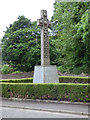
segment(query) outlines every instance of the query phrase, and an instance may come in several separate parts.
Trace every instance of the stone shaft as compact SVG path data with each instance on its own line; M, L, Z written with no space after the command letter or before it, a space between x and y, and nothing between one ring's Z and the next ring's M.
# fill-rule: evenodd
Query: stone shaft
M42 66L49 65L50 65L50 59L49 46L48 32L48 29L51 25L48 19L47 18L47 11L45 10L41 10L41 19L38 19L37 21L37 25L41 27L41 64Z

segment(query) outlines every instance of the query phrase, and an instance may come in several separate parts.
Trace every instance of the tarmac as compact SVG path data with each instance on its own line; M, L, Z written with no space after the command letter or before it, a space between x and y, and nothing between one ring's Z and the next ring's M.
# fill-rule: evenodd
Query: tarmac
M8 98L3 98L2 101L2 107L14 108L27 109L32 110L45 111L52 112L65 113L72 114L83 115L90 116L90 110L89 106L90 104L86 103L81 103L77 102L79 103L70 102L60 101L61 102L49 100L36 100L26 99L14 98L6 99Z

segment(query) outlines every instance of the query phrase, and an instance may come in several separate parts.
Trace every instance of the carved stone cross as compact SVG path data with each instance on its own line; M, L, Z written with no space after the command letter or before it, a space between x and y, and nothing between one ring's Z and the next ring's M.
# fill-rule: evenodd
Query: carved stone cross
M41 19L38 19L37 21L37 25L41 27L41 64L42 66L49 65L50 65L50 59L49 48L49 44L48 33L48 29L51 25L50 21L47 19L47 11L45 10L41 10Z

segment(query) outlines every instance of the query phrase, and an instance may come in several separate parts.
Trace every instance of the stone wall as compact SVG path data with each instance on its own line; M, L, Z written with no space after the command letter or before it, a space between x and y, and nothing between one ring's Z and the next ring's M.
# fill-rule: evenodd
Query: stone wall
M33 77L33 73L35 72L24 72L26 73L22 73L12 74L3 74L1 78L4 79L14 79L27 78Z

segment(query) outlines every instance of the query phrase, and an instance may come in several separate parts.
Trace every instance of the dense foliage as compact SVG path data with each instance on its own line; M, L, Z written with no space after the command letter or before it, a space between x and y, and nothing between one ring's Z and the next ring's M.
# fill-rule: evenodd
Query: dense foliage
M80 73L82 72L87 73L89 72L88 67L90 65L89 56L90 47L89 46L89 37L90 31L88 13L89 15L89 2L65 2L67 3L61 2L56 2L54 5L54 14L51 21L52 21L52 26L53 24L52 30L53 38L52 36L53 44L56 46L58 54L59 54L57 60L57 61L59 68L62 72L67 72Z
M38 39L38 43L40 43L40 31L36 24L36 22L32 22L31 24L31 21L23 16L19 16L17 21L16 21L11 25L7 29L4 36L2 40L3 44L2 45L2 51L3 55L2 53L3 60L7 62L10 66L12 66L17 69L23 71L28 71L32 70L34 65L40 63L40 44L36 44L36 35Z

